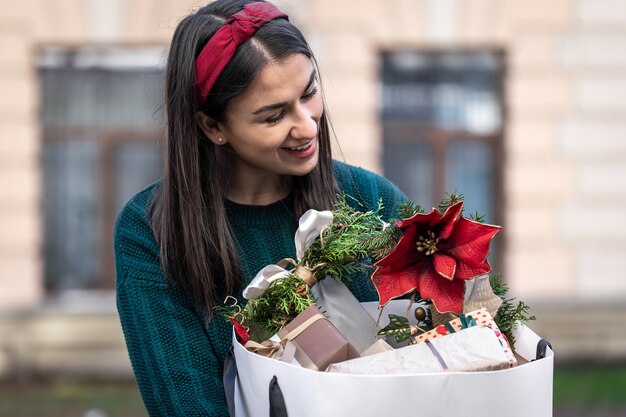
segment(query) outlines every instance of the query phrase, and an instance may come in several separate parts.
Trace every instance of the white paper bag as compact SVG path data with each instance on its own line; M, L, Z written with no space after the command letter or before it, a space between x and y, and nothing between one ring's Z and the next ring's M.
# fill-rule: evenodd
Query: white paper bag
M552 416L553 353L549 349L545 358L520 365L514 368L487 372L454 372L406 375L357 375L317 372L248 352L235 340L233 350L238 375L235 384L234 406L237 417L269 417L269 384L275 375L282 392L289 417L320 417L351 416L368 417L421 415L432 417L442 416L449 417L547 417ZM539 336L522 324L515 332L517 352L527 360L533 361ZM383 314L384 319L389 313L402 315L407 307L406 300L394 300L387 305ZM376 303L363 303L373 317L377 317L378 312Z
M375 339L378 328L375 321L362 306L344 283L331 277L328 277L316 283L311 289L311 294L316 301L317 306L324 312L328 319L359 352L362 352L371 346Z

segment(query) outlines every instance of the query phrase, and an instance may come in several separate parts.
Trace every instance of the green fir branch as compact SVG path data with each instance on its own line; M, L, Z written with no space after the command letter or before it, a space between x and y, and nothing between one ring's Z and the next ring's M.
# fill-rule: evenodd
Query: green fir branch
M321 237L312 243L301 260L301 264L311 269L317 279L322 279L328 276L332 276L343 281L348 281L354 276L370 267L369 258L379 259L380 254L391 250L397 242L397 234L385 231L390 227L386 227L379 213L382 209L382 204L380 200L375 211L359 211L349 205L345 195L339 195L333 214L334 218L332 224L322 232Z
M456 191L450 194L446 193L446 197L440 201L437 208L439 212L443 214L449 207L459 202L464 200L464 196L461 194L457 194Z
M506 298L508 291L508 286L502 280L499 274L492 274L490 277L490 284L493 292L497 296L503 299Z
M464 197L463 194L459 194L456 191L450 194L446 193L446 197L439 202L437 209L442 214L451 206L461 201L464 201ZM486 219L485 214L476 211L468 216L470 219L480 223L484 223Z
M477 211L470 215L470 219L475 221L479 223L484 223L486 219L484 214L481 213Z
M512 333L517 321L522 323L530 321L536 320L536 316L530 315L529 311L530 307L522 301L514 302L516 298L507 298L508 286L503 282L498 274L495 274L490 277L490 283L494 294L501 298L503 302L496 314L494 320L501 332L505 334L514 350L515 339Z
M368 253L370 257L376 261L382 259L392 251L404 233L399 227L394 224L390 224L376 235L370 238L364 238L359 244L364 252Z
M423 208L418 204L412 201L408 200L401 204L397 211L402 219L407 219L412 217L417 214L421 214L425 212Z

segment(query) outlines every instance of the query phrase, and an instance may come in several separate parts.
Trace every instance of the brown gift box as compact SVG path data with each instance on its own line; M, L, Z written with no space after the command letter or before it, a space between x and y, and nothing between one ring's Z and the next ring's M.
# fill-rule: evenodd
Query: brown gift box
M285 345L285 352L280 360L287 361L291 360L289 352L295 350L293 353L295 358L301 366L311 369L323 371L331 364L355 358L360 356L356 348L352 346L328 319L324 317L315 321ZM318 315L323 315L317 307L312 305L279 331L278 336L282 339L308 320Z

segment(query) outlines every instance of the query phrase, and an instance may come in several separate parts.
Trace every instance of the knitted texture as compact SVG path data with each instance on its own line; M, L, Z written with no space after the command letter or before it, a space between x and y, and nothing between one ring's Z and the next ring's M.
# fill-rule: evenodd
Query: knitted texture
M231 346L232 324L217 314L207 324L202 314L194 308L191 300L169 285L160 266L158 246L148 222L149 206L158 182L134 196L121 211L117 220L115 234L115 246L117 281L117 306L133 370L147 410L151 416L229 416L222 381L222 369L225 357ZM227 213L237 244L246 281L238 295L240 305L246 303L240 292L260 269L285 257L295 257L294 236L297 226L291 199L286 199L267 206L248 206L227 202ZM374 210L381 198L384 205L382 215L387 221L398 204L406 198L395 186L383 178L366 170L334 162L335 175L341 190L359 201L366 210ZM377 299L375 288L367 276L356 278L349 286L354 295L361 301L373 301Z

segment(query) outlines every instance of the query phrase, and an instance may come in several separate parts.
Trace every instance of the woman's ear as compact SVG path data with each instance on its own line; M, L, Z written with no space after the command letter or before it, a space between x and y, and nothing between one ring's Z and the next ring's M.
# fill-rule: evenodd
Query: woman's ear
M202 130L208 139L212 141L216 145L222 145L226 143L226 139L224 134L221 128L221 124L212 118L201 112L196 113L196 120Z

